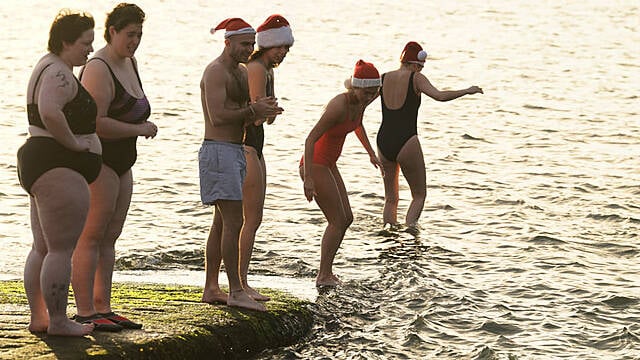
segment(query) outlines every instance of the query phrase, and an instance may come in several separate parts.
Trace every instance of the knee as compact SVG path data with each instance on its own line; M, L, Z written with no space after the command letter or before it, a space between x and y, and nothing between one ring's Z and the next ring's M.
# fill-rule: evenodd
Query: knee
M353 220L353 215L351 214L346 214L344 217L337 219L334 221L330 223L330 224L343 231L345 230L352 224Z
M262 214L258 214L258 216L254 217L246 217L242 226L243 231L249 231L253 233L255 233L258 229L261 224L262 220Z
M352 213L349 213L345 218L345 228L348 228L353 222L354 218Z
M423 191L419 191L413 194L413 198L416 200L423 201L425 201L426 197L426 190L421 190Z
M394 194L385 194L385 203L394 205L399 203L399 195L396 193L392 193Z

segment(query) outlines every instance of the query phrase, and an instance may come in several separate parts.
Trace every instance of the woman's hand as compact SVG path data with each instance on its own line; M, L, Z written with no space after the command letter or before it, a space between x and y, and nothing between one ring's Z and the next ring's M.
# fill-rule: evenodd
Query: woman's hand
M146 121L139 125L141 125L141 131L140 136L144 136L146 138L154 138L157 134L158 129L156 125L150 121Z
M315 196L317 196L316 192L315 191L315 187L312 179L308 178L305 178L304 183L304 191L306 199L310 202L312 201Z
M382 177L384 177L384 169L382 164L378 157L374 155L371 155L370 158L371 163L375 166L374 167L379 169L381 173Z

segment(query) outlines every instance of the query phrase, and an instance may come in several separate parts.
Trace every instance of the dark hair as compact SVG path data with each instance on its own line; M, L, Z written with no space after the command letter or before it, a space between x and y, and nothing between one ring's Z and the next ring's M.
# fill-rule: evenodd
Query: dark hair
M64 41L71 44L76 42L85 31L89 30L94 28L95 24L93 17L89 14L84 12L74 12L68 9L62 9L55 18L50 29L48 44L48 50L58 56L62 51Z
M254 50L254 51L249 57L249 62L256 60L263 56L267 51L273 48L274 47L271 47L267 48L259 48L258 50ZM273 64L274 69L275 68L279 66L280 64L281 63L279 63Z
M107 14L107 18L105 22L105 30L104 37L108 44L111 40L109 29L112 25L117 32L118 32L130 24L142 24L145 19L145 14L143 10L135 4L125 3L120 3L115 7L111 13Z
M260 58L269 48L259 48L258 50L254 50L254 51L249 57L249 61L255 60Z

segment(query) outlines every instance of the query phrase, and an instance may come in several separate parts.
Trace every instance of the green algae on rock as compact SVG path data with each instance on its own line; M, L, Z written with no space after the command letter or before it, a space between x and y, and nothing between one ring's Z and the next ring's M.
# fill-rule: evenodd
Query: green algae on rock
M264 289L259 290L273 299L265 303L268 311L264 313L219 305L212 305L200 303L202 288L190 286L129 283L116 283L113 288L112 303L114 310L137 322L142 322L144 326L142 330L127 330L117 333L96 332L85 338L70 338L33 334L28 331L29 310L22 283L18 281L0 281L0 359L64 358L139 359L190 359L194 358L221 359L233 359L249 357L265 349L286 346L300 341L309 333L312 326L312 314L309 308L310 303L279 291ZM73 311L73 299L70 293L69 302L69 311Z

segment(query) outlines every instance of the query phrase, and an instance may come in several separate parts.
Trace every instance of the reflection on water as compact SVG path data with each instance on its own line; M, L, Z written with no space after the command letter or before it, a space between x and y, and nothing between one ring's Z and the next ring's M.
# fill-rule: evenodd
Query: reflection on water
M137 54L144 86L153 108L152 120L161 127L157 139L139 141L139 160L134 169L135 186L131 210L118 246L117 279L171 281L195 285L203 283L203 250L212 210L199 204L196 157L203 133L198 84L204 66L221 50L223 40L207 30L224 17L241 16L254 25L276 11L290 19L297 42L276 73L276 92L286 112L266 132L265 154L269 180L263 225L259 230L251 271L259 286L281 288L314 302L315 328L305 343L263 354L263 358L289 358L596 359L637 359L640 352L640 203L640 171L639 61L638 5L633 2L572 1L553 4L498 0L487 3L407 0L400 5L376 0L366 4L323 0L282 4L252 1L237 3L191 0L175 2L137 1L148 14L143 40ZM419 232L381 228L383 183L354 136L348 138L339 165L347 186L355 218L336 257L335 269L345 284L337 289L315 289L314 282L325 219L316 205L305 202L297 167L306 135L360 57L374 63L382 72L395 69L400 51L407 40L419 40L431 55L424 71L435 86L444 89L481 85L486 94L441 104L423 97L418 129L427 164L428 194ZM0 278L19 278L30 243L27 196L17 183L14 153L25 139L25 89L31 68L44 50L48 28L57 9L70 4L61 0L35 1L31 7L9 0L0 3L0 13L5 21L0 70L7 75L0 104L0 191L2 215ZM109 10L103 3L84 0L73 3L96 16L96 34L102 34L103 15ZM364 124L373 142L381 119L378 101L365 112ZM402 179L400 213L405 213L411 195ZM336 20L335 14L352 14L357 7L358 13L346 22ZM104 42L96 35L95 49Z

